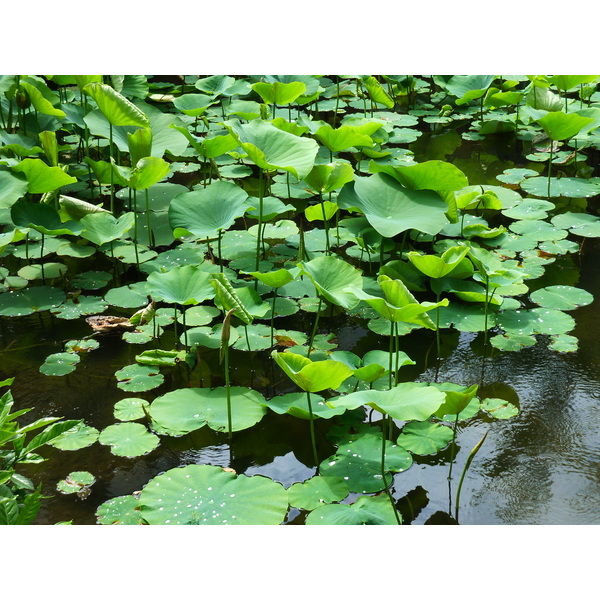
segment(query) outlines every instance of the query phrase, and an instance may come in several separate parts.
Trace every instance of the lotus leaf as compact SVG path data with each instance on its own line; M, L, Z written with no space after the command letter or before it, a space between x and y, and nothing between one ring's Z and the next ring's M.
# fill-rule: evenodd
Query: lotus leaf
M26 289L22 291L9 291L0 294L0 315L7 316L22 316L31 314L35 312L52 309L62 304L66 297L65 292L57 288L48 286L40 286Z
M147 454L155 449L159 444L159 438L155 435L149 432L144 425L137 423L118 423L105 428L99 435L98 440L101 444L110 445L112 453L118 456L131 457L137 457Z
M162 384L164 380L163 376L156 367L147 365L131 364L117 371L115 375L118 381L117 386L124 391L129 392L136 392L147 391L155 388Z
M117 402L114 407L114 414L115 418L121 421L134 421L145 417L145 413L144 408L149 407L149 403L146 399L130 397L129 398L125 398Z
M375 230L384 237L393 237L407 230L414 229L432 235L439 233L449 221L446 217L447 205L436 192L429 190L410 190L385 173L378 173L368 177L358 177L351 183L346 184L339 193L338 204L341 208L361 210Z
M225 387L219 387L214 389L202 388L183 388L169 392L155 399L150 406L149 413L153 421L163 430L172 435L183 435L207 425L215 431L228 431L227 396L227 391ZM230 397L232 417L232 431L240 431L253 426L260 421L267 412L265 398L258 392L249 388L233 386L230 390Z
M335 454L321 463L319 469L319 473L324 476L342 478L346 483L350 492L364 493L377 492L384 489L381 466L382 458L382 441L380 436L368 433L340 445ZM412 457L406 450L386 440L385 445L385 459L384 466L386 474L404 471L412 465Z
M288 510L287 492L282 485L260 475L250 477L225 471L219 467L207 465L189 465L185 467L172 469L156 477L147 483L142 492L139 500L141 517L149 524L170 524L267 525L278 525L282 523Z
M428 421L417 422L417 421L408 423L403 427L402 432L397 440L397 444L414 454L423 455L434 454L443 449L448 445L453 438L453 433L452 429L439 423L432 423Z
M306 525L398 525L394 509L386 496L364 496L359 496L354 504L324 504L311 511L306 520Z
M139 525L143 523L139 508L139 503L138 499L131 495L129 496L119 496L106 501L98 507L96 514L99 524L104 525Z
M165 273L154 272L147 277L146 287L148 294L155 299L182 305L197 304L214 296L214 290L211 284L211 274L191 265L176 267Z
M61 493L66 494L76 493L79 495L83 496L82 492L83 492L85 488L89 488L96 480L94 476L87 471L75 471L70 473L65 479L58 482L57 488Z
M293 484L288 490L289 502L290 506L310 511L324 504L328 504L342 500L348 495L348 486L342 478L334 477L326 477L317 475L302 483L298 482Z
M47 443L52 446L64 451L72 451L81 449L89 446L97 441L99 433L96 428L80 423Z
M80 357L78 354L67 352L63 352L59 353L55 353L48 356L45 361L40 367L40 372L46 375L53 376L62 376L73 372L80 361Z
M289 414L297 418L308 420L310 419L307 397L304 392L293 392L270 398L266 405L277 414ZM345 412L346 408L331 408L325 401L323 397L314 393L311 397L311 406L313 417L318 417L328 419Z

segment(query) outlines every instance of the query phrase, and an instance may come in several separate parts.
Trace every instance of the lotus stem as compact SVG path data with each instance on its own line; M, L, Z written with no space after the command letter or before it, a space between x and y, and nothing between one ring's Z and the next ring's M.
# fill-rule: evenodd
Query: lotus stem
M147 187L145 190L145 201L146 221L148 237L148 245L151 249L152 245L152 234L150 217L149 198L149 190Z
M456 447L456 442L457 430L459 415L457 412L455 419L453 430L453 434L451 450L451 457L448 477L448 481L451 481L452 477L452 472L455 455Z
M113 147L113 134L112 123L109 122L109 158L111 159L110 180L110 210L114 217L114 175L112 165Z
M307 353L307 357L309 357L313 347L313 344L317 329L322 303L322 296L319 295L319 303L317 309L314 323L313 328L310 339Z
M548 167L548 186L547 195L548 199L550 198L551 186L551 169L553 158L553 140L551 140L550 151L550 155Z
M469 467L476 454L479 450L483 444L487 436L488 432L487 431L481 439L471 451L467 460L461 476L457 490L455 504L455 520L458 521L459 507L460 494L464 478Z
M277 288L274 288L273 296L272 301L271 327L270 338L270 344L271 348L273 346L274 338L274 325L275 309L277 294Z
M394 512L395 517L398 525L402 523L399 515L389 486L386 479L385 460L385 456L386 434L385 436L387 420L390 418L383 412L381 434L382 432L382 447L381 470L381 475L384 486Z
M311 401L310 396L310 392L306 390L310 422L310 427L311 441L313 453L314 462L318 472L319 467L319 463L316 445L316 440L314 426L314 421Z

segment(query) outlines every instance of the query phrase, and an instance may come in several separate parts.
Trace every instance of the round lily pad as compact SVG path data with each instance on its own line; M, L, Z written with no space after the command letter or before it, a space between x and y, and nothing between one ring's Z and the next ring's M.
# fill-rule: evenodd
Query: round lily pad
M121 496L110 499L99 506L96 512L98 523L104 525L138 525L143 523L140 512L138 499L131 495L126 496Z
M99 348L99 343L97 340L89 338L90 339L75 340L71 340L65 343L65 351L70 352L75 352L82 353Z
M560 334L552 336L551 342L549 346L553 350L559 352L573 352L577 351L578 347L578 338L567 334Z
M48 442L48 444L61 450L66 451L72 451L81 449L89 446L97 441L99 433L97 429L93 427L85 425L82 423L70 429Z
M377 492L385 489L381 471L382 445L381 437L373 434L366 434L339 446L336 454L321 463L319 469L320 474L326 476L341 477L347 484L350 491L361 493ZM385 447L385 467L386 475L392 472L400 472L409 468L412 463L412 457L406 450L386 440Z
M70 473L65 479L58 482L57 488L61 493L66 494L76 493L81 496L85 489L90 487L96 480L94 476L87 471L75 471Z
M146 399L132 397L130 398L125 398L117 402L114 407L114 414L115 418L121 421L134 421L142 418L145 416L144 407L148 407L149 403Z
M481 403L481 409L485 411L495 418L498 419L507 419L517 415L519 411L517 407L506 400L501 398L485 398Z
M594 299L593 295L585 290L571 286L561 285L555 285L539 289L534 292L530 295L530 299L537 304L543 307L560 310L572 310L576 308L590 304Z
M153 401L150 407L149 412L152 419L161 429L172 435L183 435L207 425L215 431L228 431L227 390L224 386L213 389L205 388L181 388L160 396ZM239 431L251 427L260 421L267 412L266 402L263 396L255 390L243 387L231 386L230 391L230 398L232 418L232 431Z
M117 456L132 457L141 456L147 454L156 448L159 444L159 439L156 435L149 432L144 425L137 423L119 423L114 425L110 425L100 433L98 441L102 444L111 446L111 452Z
M414 454L423 455L434 454L446 447L453 438L453 432L451 428L439 423L432 423L428 421L416 421L407 423L403 428L397 440L397 444L407 450Z
M50 311L59 318L67 320L73 320L85 315L94 315L103 313L109 306L103 299L93 296L85 296L81 295L75 299L69 298L62 304Z
M73 285L79 288L87 290L94 290L99 289L105 286L112 280L112 276L110 273L103 271L87 271L78 274L73 277L72 282Z
M220 467L207 465L189 465L185 467L172 469L152 479L144 488L140 497L140 512L143 519L151 525L211 524L228 525L278 525L282 523L288 510L287 492L282 485L266 477L259 475L254 476L238 475L224 470Z
M5 316L22 316L31 314L38 311L48 310L58 306L65 300L66 296L65 292L59 289L48 286L40 286L18 291L10 291L0 294L0 315Z
M290 506L306 510L313 510L324 503L328 504L342 500L348 495L348 487L345 481L338 477L329 477L317 475L302 483L294 483L288 490L288 494Z
M117 386L124 391L129 392L136 392L147 391L155 388L162 384L164 380L163 376L159 371L158 367L137 364L133 364L125 367L116 372L115 375L118 380Z
M306 525L398 525L395 514L389 499L385 494L378 496L360 496L354 504L328 504L317 507L307 516Z
M113 306L124 308L136 308L147 305L148 301L146 286L146 282L138 282L129 285L111 289L105 294L105 298L106 302Z
M278 414L290 414L295 417L308 420L310 417L308 406L307 396L305 392L293 392L270 398L267 403L268 407ZM346 411L345 407L330 408L319 394L311 393L311 405L313 416L328 419L334 416L342 414Z
M67 271L67 267L63 264L59 263L49 262L42 264L33 264L22 267L17 273L18 276L28 280L44 279L51 279L59 277Z
M62 352L49 355L39 369L41 373L50 376L62 376L73 372L80 361L80 357L78 354L69 352Z

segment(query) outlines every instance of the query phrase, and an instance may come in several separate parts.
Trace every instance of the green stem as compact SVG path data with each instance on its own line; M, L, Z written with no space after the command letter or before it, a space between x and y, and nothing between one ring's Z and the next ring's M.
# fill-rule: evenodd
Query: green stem
M259 266L261 250L261 233L263 214L263 172L262 167L259 171L259 218L258 222L257 243L256 253L255 270L259 272ZM258 280L256 280L256 287L258 284Z
M113 132L112 125L113 124L109 123L109 158L111 159L110 180L110 210L114 217L114 175L112 166L113 146Z
M307 353L307 358L309 357L313 347L313 344L317 329L322 303L322 296L319 295L319 303L318 305L315 319Z
M224 352L224 364L225 362L224 371L225 376L226 396L227 407L228 425L228 437L230 441L232 437L232 413L231 408L230 385L229 362L229 345L225 343Z
M551 182L551 169L553 158L553 140L551 140L550 153L550 157L548 167L548 186L547 195L548 199L550 198L550 194L551 188L550 190Z
M150 217L149 198L149 190L147 187L145 190L145 201L146 221L148 237L148 244L149 248L152 248L152 234Z
M455 504L455 520L458 521L459 507L460 494L464 478L469 467L474 457L481 447L487 436L488 432L486 432L482 438L478 443L472 450L467 460L461 476L457 490Z
M316 445L316 440L314 426L314 421L310 396L310 392L306 390L308 408L309 412L311 441L313 453L314 462L318 472L319 463Z
M275 307L277 295L277 288L274 288L272 303L271 325L270 340L270 347L274 346L273 345L274 337L274 327Z

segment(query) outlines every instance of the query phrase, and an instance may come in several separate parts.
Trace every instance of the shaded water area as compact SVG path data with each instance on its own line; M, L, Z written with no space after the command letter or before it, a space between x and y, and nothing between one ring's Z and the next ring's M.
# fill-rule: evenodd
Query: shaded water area
M520 408L519 415L505 421L479 415L459 425L456 456L450 482L449 471L454 455L451 447L433 456L415 456L412 467L394 476L394 496L399 499L405 524L444 523L456 515L456 487L469 453L486 432L488 436L464 478L458 519L459 524L600 524L600 412L597 408L600 391L600 326L597 301L572 313L578 324L573 333L580 341L577 352L561 354L549 348L543 335L536 345L517 352L484 352L483 334L444 330L442 340L445 351L438 365L435 355L435 333L416 331L401 338L401 347L417 364L402 368L401 375L405 381L446 381L467 386L478 384L483 395L507 399ZM249 475L262 474L288 487L315 474L306 421L270 411L254 428L235 433L231 447L226 436L205 427L180 438L162 437L158 449L134 460L113 455L108 447L97 443L76 452L44 451L50 461L27 467L25 474L44 484L45 499L35 524L48 524L71 520L76 524L94 524L96 508L108 499L138 491L153 477L171 468L189 464L221 465ZM102 339L99 348L83 356L74 373L61 377L48 377L38 371L48 354L61 351L66 340L84 338L91 330L83 319L68 322L45 314L0 320L0 378L16 377L12 387L17 409L33 407L27 418L49 416L81 419L100 430L114 423L113 405L124 397L113 373L134 361L137 354L154 346L127 344L117 337ZM518 150L513 137L488 139L480 143L465 142L451 133L439 140L427 135L411 146L418 160L443 157L457 165L475 181L497 185L496 175L517 164ZM270 351L253 353L231 351L232 381L253 387L268 398L276 393L297 391L270 359ZM560 259L548 267L544 279L580 287L600 297L600 241L586 239L581 256ZM339 350L350 350L362 356L368 349L385 348L385 343L358 318L341 317L321 320L320 332L335 331ZM81 499L56 492L56 483L73 471L88 470L97 478L88 497ZM224 383L217 349L201 350L205 374L213 387ZM313 322L313 314L278 318L278 327L308 331ZM160 388L138 395L150 401L184 381L184 371L175 370ZM318 419L315 429L320 453L324 458L335 451L326 437L330 422ZM286 523L302 525L306 513L291 508ZM351 494L344 502L352 502L358 494ZM171 348L173 340L161 344Z

